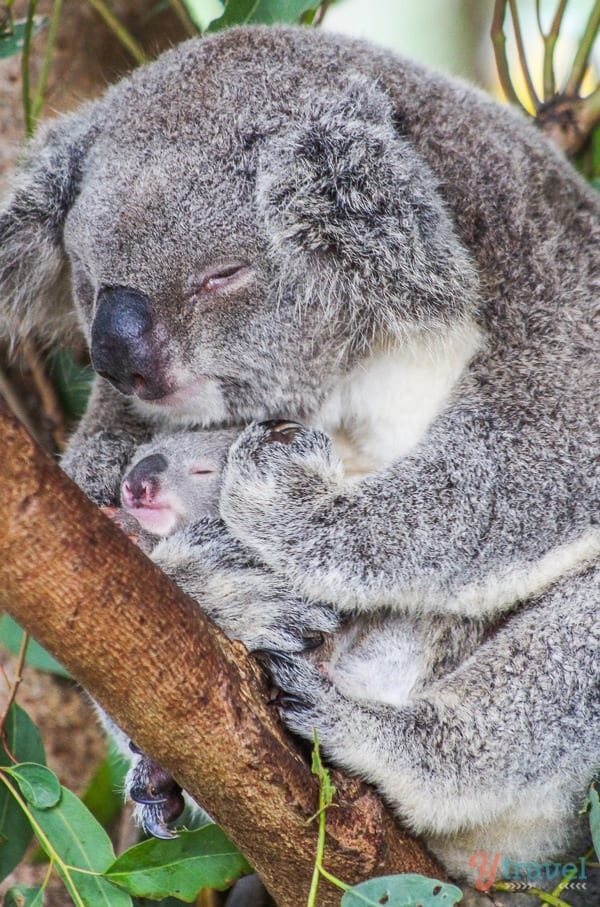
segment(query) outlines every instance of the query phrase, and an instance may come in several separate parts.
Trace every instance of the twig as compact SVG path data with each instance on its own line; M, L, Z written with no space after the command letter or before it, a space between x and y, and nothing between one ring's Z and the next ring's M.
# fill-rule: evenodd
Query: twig
M182 23L187 33L191 37L198 36L199 32L193 23L182 0L169 0L169 4Z
M22 102L24 117L26 138L32 137L34 124L32 116L30 90L30 79L29 75L30 59L30 50L35 12L38 0L29 0L24 36L21 64L22 84Z
M570 75L565 86L563 93L568 96L573 96L577 95L586 72L592 47L600 26L600 0L596 0L577 51Z
M22 341L21 348L24 359L32 375L33 381L41 399L43 414L49 423L52 436L58 450L63 451L66 444L67 436L66 419L59 398L40 361L38 353L34 345L30 340Z
M60 18L62 12L63 0L54 0L52 10L46 47L39 78L36 87L34 98L32 104L32 119L34 127L38 119L43 105L48 78L50 72Z
M545 102L551 99L556 92L556 86L554 70L554 55L556 43L558 38L562 21L568 0L560 0L549 31L545 33L542 26L540 11L540 0L536 0L536 9L539 29L544 45L543 70L543 97Z
M15 673L15 677L12 683L7 702L0 716L0 732L4 733L4 725L11 707L15 699L19 687L22 680L23 671L28 643L30 638L28 633L24 632L22 638L16 665Z
M512 21L520 64L531 104L534 110L537 111L540 105L540 101L537 95L529 69L517 10L516 0L509 0Z
M495 0L494 12L491 29L491 38L493 46L497 70L502 89L508 101L526 111L526 109L517 95L511 80L506 52L506 38L504 32L504 22L507 4L507 0Z
M141 46L107 6L103 0L86 0L96 11L137 63L141 65L148 62L148 58L144 52Z
M319 27L322 23L331 5L332 0L323 0L323 1L318 8L312 23L313 27Z
M11 410L28 431L31 436L41 443L38 433L32 423L21 401L15 392L8 378L0 367L0 396L3 397Z

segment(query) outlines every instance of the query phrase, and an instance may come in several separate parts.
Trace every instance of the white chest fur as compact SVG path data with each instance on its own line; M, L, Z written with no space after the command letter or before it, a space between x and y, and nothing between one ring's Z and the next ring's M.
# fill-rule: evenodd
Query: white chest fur
M342 381L326 401L314 424L332 436L338 454L344 463L347 475L358 477L382 468L410 452L418 443L433 420L442 410L456 382L475 353L482 347L482 336L474 325L461 325L441 335L422 336L399 348L375 353L355 367Z

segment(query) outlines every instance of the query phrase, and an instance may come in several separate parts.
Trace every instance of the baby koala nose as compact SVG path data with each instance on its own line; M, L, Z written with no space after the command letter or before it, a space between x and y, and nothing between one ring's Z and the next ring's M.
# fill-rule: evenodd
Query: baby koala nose
M140 461L128 472L123 482L121 492L123 506L142 506L150 504L156 495L159 485L158 476L167 469L168 465L166 458L161 454L151 454Z

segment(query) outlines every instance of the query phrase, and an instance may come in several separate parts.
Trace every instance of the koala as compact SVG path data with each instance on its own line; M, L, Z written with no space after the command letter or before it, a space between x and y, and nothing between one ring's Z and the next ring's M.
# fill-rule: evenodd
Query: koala
M407 825L422 836L455 877L475 880L474 854L484 852L522 863L582 852L588 822L577 812L600 761L600 697L598 393L599 200L533 125L472 88L360 41L294 28L241 28L183 44L109 89L104 97L46 125L32 144L0 214L0 289L2 320L7 336L36 331L50 343L76 329L86 337L97 378L87 411L63 460L64 468L98 505L116 505L122 473L136 448L159 433L195 426L221 430L247 424L229 451L220 490L219 519L200 520L161 540L151 555L229 633L258 654L280 689L279 712L291 731L308 738L316 726L325 756L374 784ZM320 659L314 642L332 632L334 648ZM284 419L297 425L283 436L269 422Z
M136 521L146 533L161 537L170 535L179 528L203 517L218 516L218 504L221 475L228 449L238 433L237 431L220 431L206 432L182 431L169 435L160 435L137 449L127 469L120 488L120 503L125 513Z

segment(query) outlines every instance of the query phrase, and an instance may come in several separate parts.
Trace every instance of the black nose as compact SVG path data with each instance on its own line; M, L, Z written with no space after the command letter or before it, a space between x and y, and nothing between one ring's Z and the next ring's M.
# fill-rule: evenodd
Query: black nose
M97 307L91 333L91 356L94 369L113 384L118 390L127 395L136 394L145 399L156 399L168 393L160 364L161 350L155 338L153 313L149 300L136 290L121 287L103 289L98 296Z
M149 504L154 498L159 488L159 481L157 477L168 469L168 462L162 454L152 454L139 461L126 475L122 488L122 496L123 502L127 507L141 504Z

